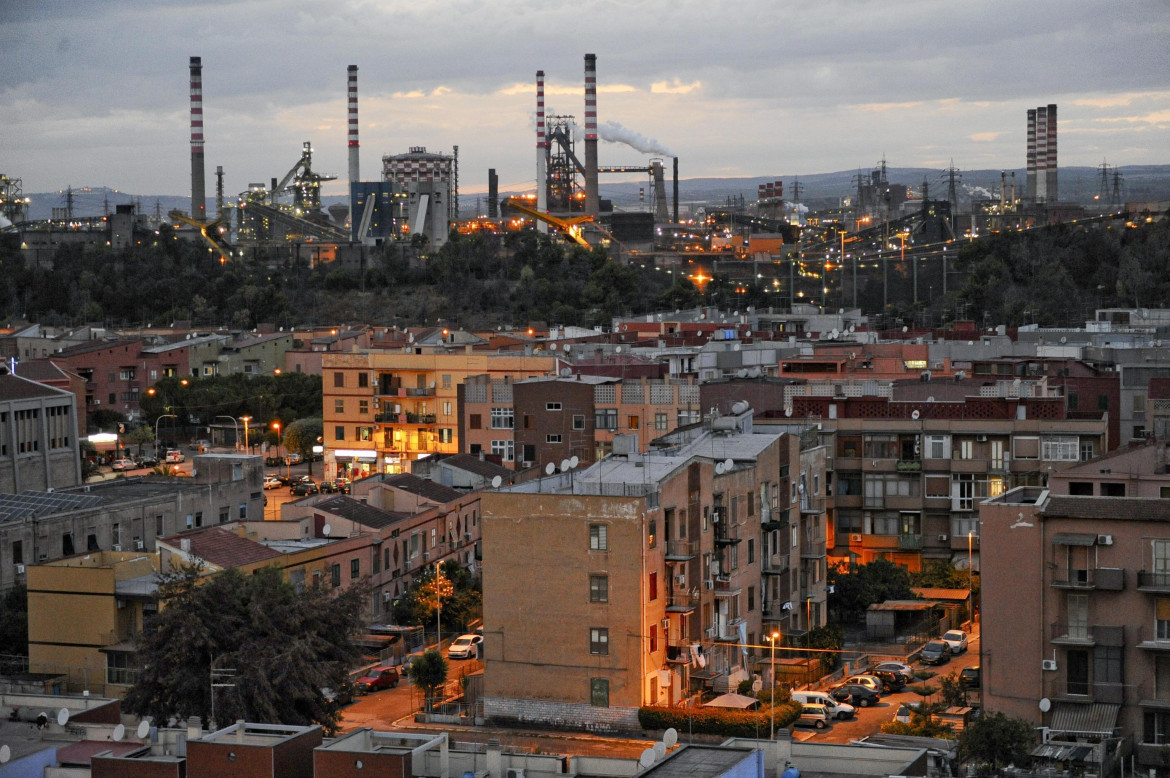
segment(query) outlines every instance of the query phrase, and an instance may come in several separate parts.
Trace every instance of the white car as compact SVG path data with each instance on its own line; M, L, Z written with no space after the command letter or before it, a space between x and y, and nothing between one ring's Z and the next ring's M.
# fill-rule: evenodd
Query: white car
M903 662L893 661L888 661L877 664L873 669L898 673L904 678L907 683L914 681L916 677L913 668L909 665Z
M120 458L113 461L112 466L111 465L113 471L125 471L135 469L137 466L133 460L126 458Z
M448 651L448 659L462 659L475 658L477 651L477 645L483 641L482 635L472 634L464 634L455 639L450 645Z
M940 639L947 643L950 647L953 654L958 654L964 652L968 649L968 637L966 633L960 630L951 630L944 633Z
M266 490L281 488L282 482L274 476L267 476L263 484L263 488Z
M883 681L878 677L866 674L858 674L846 678L842 683L859 685L870 689L880 694L885 691L885 686Z

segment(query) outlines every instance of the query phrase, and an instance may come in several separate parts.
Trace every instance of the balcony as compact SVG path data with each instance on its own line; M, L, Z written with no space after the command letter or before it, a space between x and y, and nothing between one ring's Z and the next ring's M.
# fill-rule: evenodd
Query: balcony
M826 542L824 539L806 540L802 543L801 554L802 558L822 558L826 556Z
M379 387L377 393L379 397L431 397L435 396L435 390L434 386L415 388L407 388L391 385Z
M1124 704L1124 685L1120 683L1092 683L1061 680L1051 682L1049 687L1050 695L1054 698L1066 701L1084 703L1103 703Z
M1139 764L1145 767L1170 767L1170 744L1137 743L1137 759Z
M1120 568L1099 568L1089 569L1057 570L1051 583L1054 588L1064 589L1087 590L1099 589L1105 591L1122 591L1124 587L1124 570Z
M689 591L679 590L669 594L667 598L666 611L673 613L686 613L695 610L695 602L692 598Z
M406 412L400 413L385 412L375 415L375 421L381 423L388 423L402 425L432 425L436 423L438 417L434 414L421 414Z
M717 533L714 538L714 543L718 546L728 546L737 544L743 541L740 537L725 534Z
M1157 593L1170 593L1170 572L1154 572L1142 570L1138 572L1138 590L1143 591Z
M921 550L923 547L923 536L920 534L900 534L898 540L898 546L899 550Z
M1137 648L1150 651L1166 652L1170 652L1170 634L1166 634L1158 631L1153 624L1145 624L1138 627L1136 639L1136 644Z
M909 473L920 472L922 469L922 461L917 459L902 459L897 462L896 471L900 473Z
M825 512L825 498L818 496L802 496L800 500L800 509L802 514L821 514Z
M784 574L790 571L790 557L786 554L764 555L761 561L762 565L762 573L766 575L779 575Z
M732 583L730 576L719 576L714 579L714 592L717 597L728 597L737 596L742 593L742 586Z
M677 562L686 561L695 557L697 553L697 543L693 541L681 540L670 540L667 542L666 557L666 561L671 562Z
M789 619L792 612L790 607L784 608L785 605L791 605L787 600L781 601L771 602L761 608L761 618L771 621L785 621Z
M1096 644L1093 635L1093 627L1083 624L1052 623L1050 627L1050 642L1061 645L1082 646L1092 646Z
M666 662L673 664L688 664L691 662L690 647L688 643L671 641L666 647Z
M1158 689L1155 682L1145 684L1142 684L1137 687L1137 695L1139 707L1170 711L1170 689Z

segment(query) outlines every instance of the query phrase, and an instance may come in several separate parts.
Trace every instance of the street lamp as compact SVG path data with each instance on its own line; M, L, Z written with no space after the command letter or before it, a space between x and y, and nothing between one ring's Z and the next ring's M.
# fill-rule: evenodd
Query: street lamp
M240 417L240 421L242 421L244 425L244 451L250 451L248 439L249 435L249 422L251 421L252 417L245 415Z
M767 638L771 645L771 686L770 729L770 740L774 740L774 710L776 686L775 655L776 643L781 637L779 631L774 630Z
M969 595L971 598L971 614L972 622L974 622L974 610L973 573L973 530L968 531L968 549L969 555L968 563L969 581Z
M214 418L225 418L233 420L234 430L234 443L236 447L238 447L239 441L239 426L238 422L236 418L228 415L218 415Z

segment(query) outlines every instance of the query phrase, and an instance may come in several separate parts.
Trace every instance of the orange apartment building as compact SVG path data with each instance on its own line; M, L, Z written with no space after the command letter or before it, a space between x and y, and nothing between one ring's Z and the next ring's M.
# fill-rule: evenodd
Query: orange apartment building
M489 375L496 379L513 380L556 372L558 360L550 356L533 356L521 353L487 354L469 349L454 354L438 348L418 349L372 350L322 354L323 418L326 476L330 478L347 476L355 480L372 474L409 472L411 462L435 453L450 454L461 453L457 388L471 375Z
M825 557L823 475L800 470L799 437L753 427L751 409L739 407L736 414L669 435L663 448L640 454L632 439L617 438L615 453L590 467L482 494L483 522L485 647L484 714L500 722L555 721L566 727L605 731L635 727L640 705L679 703L701 688L731 689L767 664L764 628L796 629L811 615L816 626L823 624L824 609L807 607L806 601L824 602Z

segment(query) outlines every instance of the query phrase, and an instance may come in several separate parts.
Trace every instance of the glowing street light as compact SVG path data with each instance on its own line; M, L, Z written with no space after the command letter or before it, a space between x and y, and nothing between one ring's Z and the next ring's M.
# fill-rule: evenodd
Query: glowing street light
M775 733L774 720L774 712L776 683L775 656L776 643L781 637L779 630L774 630L771 634L765 637L771 645L771 671L772 675L771 682L772 686L771 695L770 722L770 740L774 740Z

